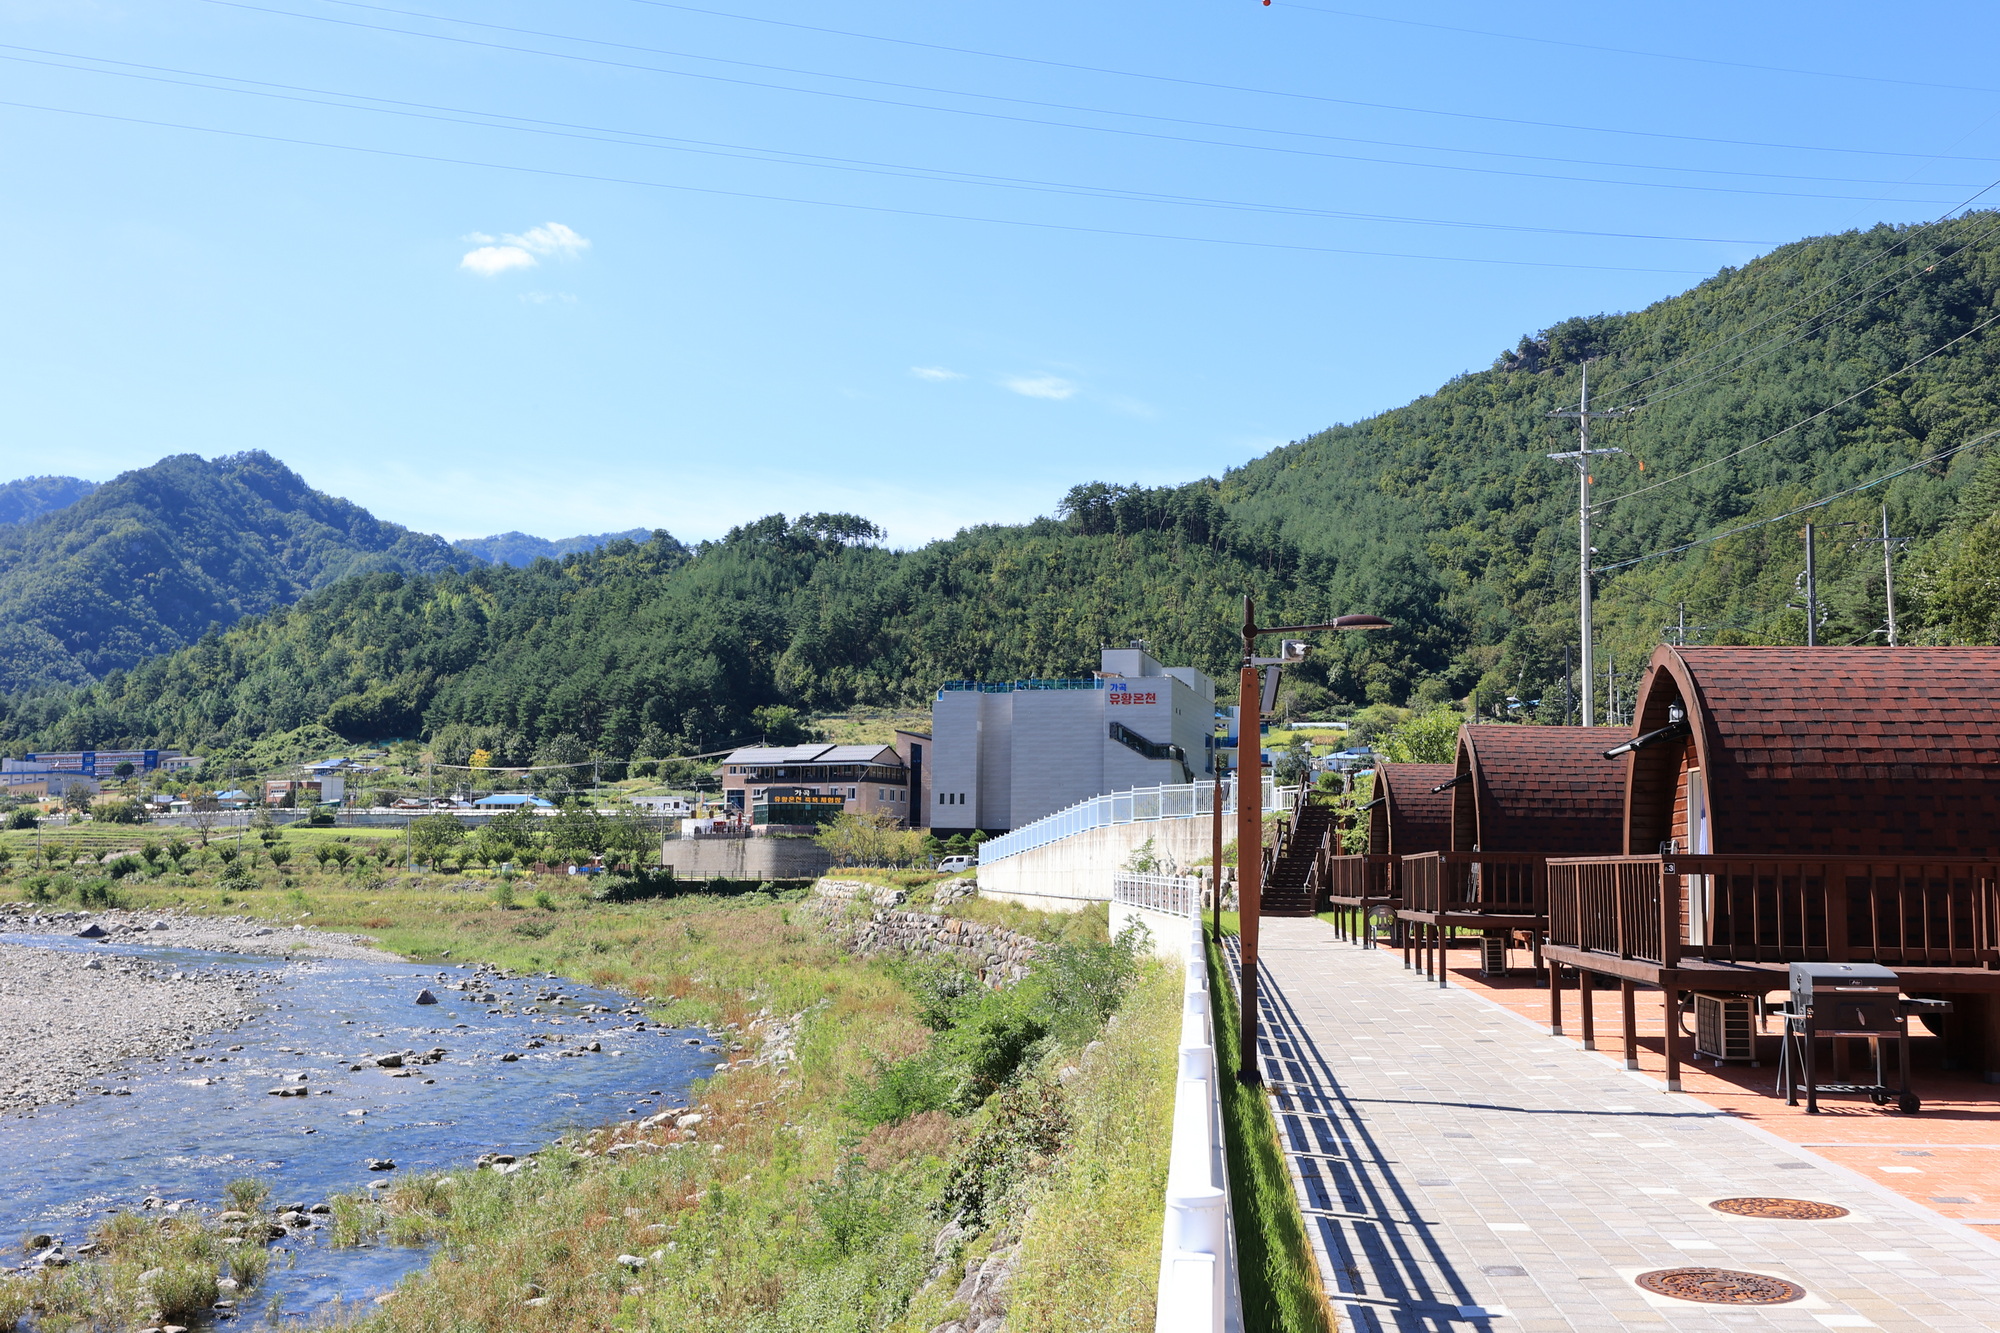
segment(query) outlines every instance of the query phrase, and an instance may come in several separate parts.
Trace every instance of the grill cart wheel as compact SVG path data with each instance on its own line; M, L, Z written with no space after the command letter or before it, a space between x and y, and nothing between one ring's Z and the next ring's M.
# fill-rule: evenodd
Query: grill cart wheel
M1903 1113L1915 1115L1921 1111L1921 1100L1914 1094L1905 1092L1897 1100L1898 1109Z

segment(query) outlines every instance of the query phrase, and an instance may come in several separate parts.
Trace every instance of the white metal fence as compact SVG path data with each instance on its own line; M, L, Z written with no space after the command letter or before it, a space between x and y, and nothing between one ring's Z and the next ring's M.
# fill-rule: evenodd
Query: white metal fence
M1116 792L1082 801L986 842L979 847L979 864L986 865L1099 827L1171 819L1213 816L1216 784L1198 782ZM1270 777L1262 781L1263 810L1288 809L1296 788L1278 788ZM1235 810L1234 781L1221 783L1224 814Z
M1175 916L1194 918L1208 905L1207 883L1202 878L1120 872L1113 879L1113 903Z
M1190 921L1182 938L1186 966L1183 1011L1156 1313L1156 1333L1241 1333L1242 1316L1219 1095L1219 1080L1204 936L1199 921Z

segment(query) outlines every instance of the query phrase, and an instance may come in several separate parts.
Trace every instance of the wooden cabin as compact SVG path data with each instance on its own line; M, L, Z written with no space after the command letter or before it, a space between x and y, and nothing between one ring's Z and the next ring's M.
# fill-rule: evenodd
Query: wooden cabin
M1548 960L1621 980L1628 1008L1634 983L1659 985L1675 1007L1683 994L1761 995L1786 989L1789 962L1871 962L1897 970L1906 993L1951 996L1958 1009L1946 1033L1960 1062L2000 1070L2000 648L1661 647L1639 686L1636 735L1604 765L1621 771L1625 787L1621 855L1561 860L1550 864ZM1551 988L1552 1022L1560 1031L1560 989ZM1678 1080L1678 1060L1669 1042L1669 1080Z
M1444 978L1444 953L1458 931L1475 930L1486 941L1488 969L1504 971L1506 948L1514 942L1535 949L1546 920L1546 863L1549 857L1615 854L1623 849L1624 774L1601 754L1630 735L1621 729L1504 725L1463 725L1449 790L1451 804L1449 849L1401 857L1402 903L1397 914L1406 924L1405 951L1426 974Z
M1447 849L1450 845L1450 795L1437 789L1453 777L1456 769L1448 764L1383 763L1374 769L1373 798L1366 809L1367 851L1353 852L1330 840L1315 874L1324 906L1336 912L1336 929L1343 937L1372 943L1368 922L1377 908L1391 910L1399 903L1397 865L1400 854Z

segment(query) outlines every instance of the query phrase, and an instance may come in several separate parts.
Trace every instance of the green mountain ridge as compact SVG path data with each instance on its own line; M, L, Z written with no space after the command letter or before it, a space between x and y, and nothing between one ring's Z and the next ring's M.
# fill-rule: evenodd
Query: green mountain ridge
M1900 476L1818 509L1823 643L1878 640L1883 615L1881 546L1865 544L1885 504L1897 543L1898 626L1906 641L1990 642L2000 635L2000 465L1985 445L1924 463L2000 425L2000 349L1984 326L2000 316L2000 216L1989 211L1930 228L1882 228L1797 242L1638 312L1567 319L1407 406L1308 436L1216 478L1157 488L1095 483L1074 487L1048 519L973 528L913 551L885 551L868 521L847 515L771 516L689 549L660 534L528 566L364 571L86 687L19 694L0 702L0 739L60 746L138 741L217 747L317 722L355 738L448 732L512 758L580 746L609 755L685 753L741 735L753 707L920 703L945 679L1086 675L1102 641L1146 638L1160 657L1228 676L1243 594L1255 595L1267 624L1373 611L1397 623L1392 632L1338 636L1291 678L1306 703L1473 699L1485 711L1540 698L1515 715L1562 720L1564 647L1576 644L1576 474L1544 455L1574 448L1573 410L1587 361L1595 406L1638 409L1597 427L1596 443L1629 451L1597 467L1597 560L1615 566L1740 526L1744 533L1610 571L1600 585L1600 648L1625 687L1684 607L1693 642L1802 642L1800 516L1761 522L1901 469Z
M48 684L79 684L195 642L209 627L264 613L343 578L375 570L434 573L470 564L438 538L380 520L350 502L315 491L276 459L255 451L210 461L184 454L117 477L64 507L0 529L0 689L20 690Z
M523 567L538 559L560 559L565 556L594 550L615 540L646 541L653 534L651 529L636 528L622 531L554 539L546 539L515 531L478 538L461 539L451 542L453 550L489 563Z

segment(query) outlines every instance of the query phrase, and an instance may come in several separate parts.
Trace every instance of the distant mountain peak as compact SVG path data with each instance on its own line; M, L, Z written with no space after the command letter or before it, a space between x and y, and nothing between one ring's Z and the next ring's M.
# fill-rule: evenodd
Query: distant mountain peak
M618 532L577 536L550 540L515 531L473 539L462 539L451 544L455 551L494 564L524 567L541 558L560 560L565 555L586 553L600 548L616 540L647 541L653 536L654 529L635 528Z
M31 476L0 484L0 525L28 522L71 505L91 494L99 487L98 483L74 477L48 475Z

